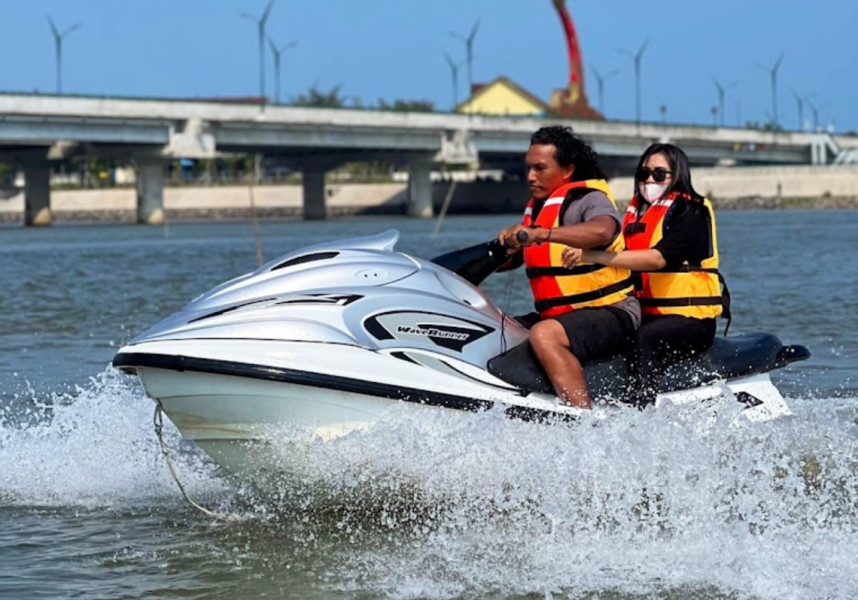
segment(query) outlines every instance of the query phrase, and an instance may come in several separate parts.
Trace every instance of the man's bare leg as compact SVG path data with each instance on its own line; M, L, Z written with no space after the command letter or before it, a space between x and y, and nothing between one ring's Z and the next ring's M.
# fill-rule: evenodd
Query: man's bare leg
M535 353L546 371L560 399L567 404L581 408L591 409L591 403L582 366L579 360L571 352L568 337L562 325L554 319L547 319L534 325L530 332L530 341Z

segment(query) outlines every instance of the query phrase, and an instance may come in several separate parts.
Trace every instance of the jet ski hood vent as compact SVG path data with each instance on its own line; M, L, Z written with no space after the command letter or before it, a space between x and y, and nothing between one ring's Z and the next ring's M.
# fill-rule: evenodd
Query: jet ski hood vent
M380 286L395 282L416 272L420 266L413 258L392 251L400 236L398 230L389 230L383 233L372 236L322 243L292 252L267 263L257 270L221 284L198 297L186 306L185 310L209 310L296 293L324 292L338 287L369 286Z
M257 321L262 324L271 320L282 321L295 318L296 311L307 309L301 319L314 320L309 303L337 302L344 307L350 303L336 299L375 296L388 286L397 285L427 267L433 270L432 265L393 250L399 236L399 231L391 230L377 235L324 243L292 252L267 263L255 271L228 281L195 298L179 311L136 337L133 342L177 334L188 335L191 329L202 335L199 327L217 327L223 322L234 320ZM259 336L264 334L248 326L231 331L236 336ZM294 306L295 310L288 316L270 308ZM426 286L417 281L414 287Z
M282 340L345 344L377 349L391 345L413 347L443 348L458 356L462 352L452 347L478 330L482 344L502 345L496 337L502 334L511 346L525 337L527 332L511 323L498 327L504 317L480 290L459 276L432 262L393 250L399 235L395 229L375 236L322 244L287 254L250 273L227 282L201 295L176 312L131 340L130 345L169 340ZM386 336L375 335L383 329L391 333ZM466 352L471 353L474 345L469 344Z
M334 258L340 253L331 251L330 252L320 252L308 254L287 260L271 268L272 271L292 266L317 260L324 260Z
M399 232L395 230L389 230L380 234L331 242L322 243L288 254L273 261L260 268L256 273L267 271L272 271L319 260L326 260L336 258L342 250L350 250L374 252L378 253L385 252L392 252L399 238Z

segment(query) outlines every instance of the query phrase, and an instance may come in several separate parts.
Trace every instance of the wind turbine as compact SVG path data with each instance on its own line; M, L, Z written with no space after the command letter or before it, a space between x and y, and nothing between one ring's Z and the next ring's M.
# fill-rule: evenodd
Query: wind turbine
M458 70L464 62L455 63L448 53L444 52L444 56L451 70L453 98L453 109L458 105Z
M635 72L636 113L636 123L640 126L641 118L641 90L640 81L641 59L648 44L648 37L641 45L636 53L632 54L629 50L620 49L619 52L626 55L630 56L633 60Z
M266 97L265 93L264 44L266 36L265 27L275 0L270 0L260 17L256 18L246 13L240 13L241 17L252 21L257 24L258 30L258 37L259 55L260 69L259 73L260 83L260 98L263 102Z
M819 127L819 110L825 110L826 106L818 107L812 102L806 98L805 100L812 112L813 116L813 131L816 132Z
M720 125L723 126L725 117L725 98L726 92L736 86L738 82L732 82L725 86L720 83L718 79L713 77L713 81L718 93L718 103L720 118Z
M60 32L49 15L47 19L53 35L55 43L56 67L56 89L58 95L62 93L62 42L65 37L74 31L81 28L82 24L78 23L71 26Z
M619 73L620 69L614 69L603 76L596 68L592 68L593 73L596 78L599 98L599 111L604 114L604 83L611 77Z
M777 129L778 125L777 87L777 75L784 55L783 51L771 67L760 64L755 65L758 67L769 72L770 76L772 92L772 123L774 128Z
M810 104L809 101L812 98L816 96L816 94L812 94L808 96L801 97L795 90L791 90L791 92L796 101L798 110L798 130L801 131L805 129L804 112L803 108L804 108L805 103Z
M279 104L281 100L280 95L281 63L281 57L283 52L296 46L298 42L295 40L288 43L279 48L275 44L270 36L268 36L268 41L274 58L275 80L275 101Z
M464 36L455 32L449 32L450 35L464 41L466 48L466 56L468 80L469 87L468 91L469 95L472 93L473 87L473 75L472 71L473 59L473 44L481 21L478 19L467 36Z

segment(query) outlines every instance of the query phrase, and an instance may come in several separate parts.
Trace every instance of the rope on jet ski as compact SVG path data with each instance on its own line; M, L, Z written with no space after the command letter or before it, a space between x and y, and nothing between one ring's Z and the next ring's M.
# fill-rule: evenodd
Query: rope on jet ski
M507 273L500 306L502 314L500 329L500 338L501 344L500 353L507 351L507 343L505 327L507 315L512 295L512 285L514 280L513 273L513 269L509 269ZM516 236L517 240L521 243L527 241L529 235L524 231L519 231Z
M165 443L163 437L163 407L160 400L156 400L156 406L153 418L155 432L160 446L161 452L164 457L170 473L185 500L192 506L210 517L220 520L234 521L240 519L239 515L217 513L198 504L189 497L183 485L179 479L174 465L170 457Z
M512 283L513 281L512 269L507 274L505 283L501 309L502 314L501 319L500 337L501 345L501 353L505 352L508 346L506 336L505 326L511 298Z

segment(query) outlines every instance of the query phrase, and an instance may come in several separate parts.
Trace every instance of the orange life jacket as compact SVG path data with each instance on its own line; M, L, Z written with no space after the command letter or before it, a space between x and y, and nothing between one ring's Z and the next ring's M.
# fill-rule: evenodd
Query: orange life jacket
M524 248L524 260L526 271L534 297L536 309L543 318L559 315L578 308L604 306L618 302L633 292L633 281L630 270L583 262L570 270L564 266L562 258L563 244L549 242ZM532 216L535 200L531 199L525 210L522 224L527 227L536 226L547 228L560 227L561 210L568 192L576 188L584 188L605 193L616 208L612 192L604 180L575 181L557 188L543 204L535 221ZM624 250L623 235L618 235L606 249L613 252Z
M722 314L723 304L718 268L719 260L715 219L711 204L707 198L702 201L708 215L710 255L698 265L692 265L686 262L675 270L663 270L639 273L635 292L640 302L643 314L656 315L679 315L696 318L712 318ZM664 220L678 195L671 193L651 204L642 215L638 217L639 198L636 194L632 199L624 216L623 231L626 247L630 250L652 249L662 238L664 233Z

